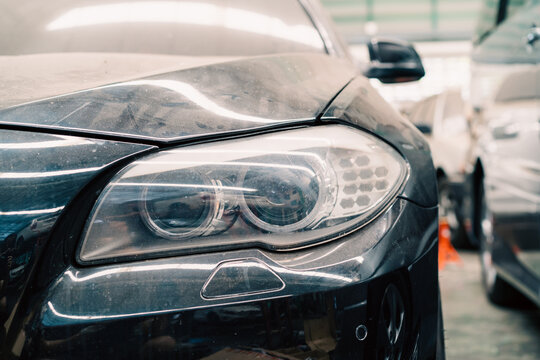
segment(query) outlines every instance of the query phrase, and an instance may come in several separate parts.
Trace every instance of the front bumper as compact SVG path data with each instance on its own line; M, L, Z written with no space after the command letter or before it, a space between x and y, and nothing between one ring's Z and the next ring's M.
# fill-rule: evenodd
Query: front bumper
M404 359L430 359L435 357L439 308L437 260L437 208L424 208L402 199L397 199L386 211L360 230L333 242L292 252L274 253L256 249L178 257L117 265L84 268L70 267L51 285L30 310L25 324L16 338L24 344L18 352L22 358L104 358L127 359L137 358L228 359L276 358L293 359L382 359L390 351ZM396 293L402 317L386 301L389 287ZM399 317L393 333L386 333L389 312Z

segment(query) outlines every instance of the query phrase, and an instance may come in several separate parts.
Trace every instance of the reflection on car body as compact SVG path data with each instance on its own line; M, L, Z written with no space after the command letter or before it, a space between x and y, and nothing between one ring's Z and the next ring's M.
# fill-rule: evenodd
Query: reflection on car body
M347 53L316 1L202 1L115 2L104 0L70 4L55 0L36 13L32 1L0 6L2 93L0 97L0 168L0 232L2 280L0 290L2 358L221 358L234 354L271 356L284 359L331 358L385 359L390 358L443 359L444 351L437 274L437 199L435 175L427 143L413 126L393 111L351 64ZM387 81L402 79L400 67L387 63L378 72ZM406 80L421 76L408 70ZM417 56L411 64L421 70Z

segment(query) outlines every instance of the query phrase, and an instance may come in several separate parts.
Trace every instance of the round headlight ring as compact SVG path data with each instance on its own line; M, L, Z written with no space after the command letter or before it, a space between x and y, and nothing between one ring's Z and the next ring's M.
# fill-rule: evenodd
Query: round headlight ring
M184 232L178 231L172 231L172 227L164 226L163 221L151 215L153 212L150 206L151 201L148 197L149 188L155 185L146 186L142 191L140 205L141 212L140 213L143 221L149 229L159 236L171 240L181 240L199 236L208 231L215 219L220 209L220 198L218 195L219 184L214 180L207 177L199 172L196 174L203 180L201 185L206 191L207 197L204 201L204 208L201 218L203 219L193 228Z
M240 198L240 207L242 216L251 224L267 232L280 233L297 231L308 228L317 224L320 219L325 216L325 212L320 210L327 201L328 196L333 194L326 194L327 183L328 179L327 170L317 159L305 164L309 167L308 171L313 172L315 176L312 181L316 182L318 186L316 199L312 208L308 210L307 215L300 220L290 224L274 224L264 220L253 211L251 206L251 202L249 198L253 194L244 192ZM249 172L254 170L250 169L243 172L239 179L240 184L245 187L249 187L246 182ZM291 173L303 171L300 169L292 169ZM282 183L284 179L279 179Z

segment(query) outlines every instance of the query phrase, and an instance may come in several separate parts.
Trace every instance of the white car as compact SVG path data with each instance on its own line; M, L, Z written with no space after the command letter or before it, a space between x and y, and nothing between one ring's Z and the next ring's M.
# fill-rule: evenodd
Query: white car
M450 226L452 243L458 247L464 247L469 245L459 209L463 196L464 175L470 147L470 139L467 107L458 89L451 89L439 94L431 96L413 105L407 113L409 118L426 137L430 146L434 163L437 173L438 187L439 185L440 216L445 217Z

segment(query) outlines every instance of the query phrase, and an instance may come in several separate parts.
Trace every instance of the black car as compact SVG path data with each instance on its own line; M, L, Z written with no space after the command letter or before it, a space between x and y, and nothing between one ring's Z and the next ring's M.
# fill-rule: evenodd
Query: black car
M540 27L540 0L525 2L501 1L485 5L493 11L486 11L484 21L480 23L478 37L472 56L473 63L471 96L476 116L473 126L473 144L469 168L468 195L464 204L470 238L479 246L485 290L488 297L494 303L504 305L520 305L525 304L523 295L540 305L540 180Z
M356 70L316 1L163 1L115 2L111 0L39 3L26 0L0 5L0 153L0 329L1 358L84 359L180 358L185 359L440 359L444 357L437 265L437 196L435 175L427 143L414 126L394 112ZM369 70L385 81L411 80L424 74L415 51L403 44L375 40L370 44L373 60Z

